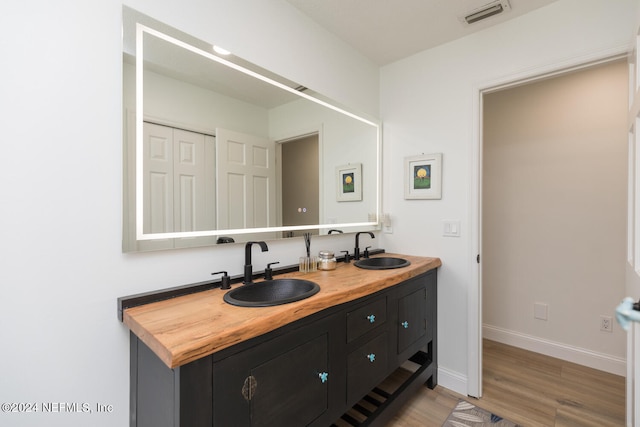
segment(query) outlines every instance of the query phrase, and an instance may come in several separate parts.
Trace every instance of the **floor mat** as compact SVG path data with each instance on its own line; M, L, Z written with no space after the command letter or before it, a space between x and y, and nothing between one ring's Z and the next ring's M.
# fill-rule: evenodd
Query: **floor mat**
M483 426L506 427L517 427L517 424L502 418L483 409L477 407L471 403L461 400L458 403L442 426L445 427L479 427Z

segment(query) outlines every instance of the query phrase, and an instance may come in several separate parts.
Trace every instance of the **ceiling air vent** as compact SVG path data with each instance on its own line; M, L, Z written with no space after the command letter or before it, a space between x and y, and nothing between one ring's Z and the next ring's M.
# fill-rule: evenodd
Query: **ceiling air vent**
M511 9L510 5L508 0L498 0L487 4L468 13L464 16L460 17L460 20L465 24L469 25L480 21L503 12Z

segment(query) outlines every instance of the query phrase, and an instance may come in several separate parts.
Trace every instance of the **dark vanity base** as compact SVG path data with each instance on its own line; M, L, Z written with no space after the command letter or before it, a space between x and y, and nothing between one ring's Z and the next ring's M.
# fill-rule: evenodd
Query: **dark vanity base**
M437 385L437 270L432 270L394 286L348 303L337 305L289 324L280 328L173 369L168 368L135 334L131 333L131 412L130 423L131 427L238 426L383 426L425 384L431 388Z
M390 377L401 376L405 379L399 384L397 379L390 379L390 384L383 383L376 387L359 402L355 405L335 423L330 427L361 426L384 426L390 421L400 408L412 398L417 390L426 384L432 390L437 384L437 367L432 363L431 356L422 350L409 359L418 368L413 371L409 371L404 368L400 368Z

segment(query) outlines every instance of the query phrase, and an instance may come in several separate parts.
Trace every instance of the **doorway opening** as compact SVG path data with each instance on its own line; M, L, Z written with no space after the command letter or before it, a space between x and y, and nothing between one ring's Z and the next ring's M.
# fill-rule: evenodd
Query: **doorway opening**
M302 226L310 224L320 224L320 210L319 145L319 133L312 133L278 142L279 174L279 182L281 199L281 225L286 226ZM287 231L285 237L294 237L307 233L318 234L318 228L305 230Z
M627 83L627 62L617 57L535 78L480 92L481 112L480 158L479 245L482 261L479 271L479 372L478 397L482 396L482 337L609 372L623 368L615 359L618 354L624 360L624 336L600 335L598 315L611 312L624 293L624 262L626 255ZM470 384L474 374L470 368Z

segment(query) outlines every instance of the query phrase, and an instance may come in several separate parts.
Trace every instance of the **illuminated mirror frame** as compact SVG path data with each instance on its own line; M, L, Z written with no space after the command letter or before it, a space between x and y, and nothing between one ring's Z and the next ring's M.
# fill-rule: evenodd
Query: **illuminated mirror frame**
M135 130L136 168L135 179L136 195L135 199L136 209L136 239L141 241L177 238L206 237L210 236L272 232L318 229L365 227L377 228L379 224L380 212L381 182L380 173L376 173L375 212L375 217L373 221L353 223L314 224L295 226L278 226L274 227L210 230L182 232L145 233L143 225L144 212L143 193L143 112L144 64L143 38L146 33L228 67L320 105L374 127L376 131L376 170L381 171L381 131L379 123L353 113L316 97L303 93L256 72L210 53L140 23L136 21L136 107Z

